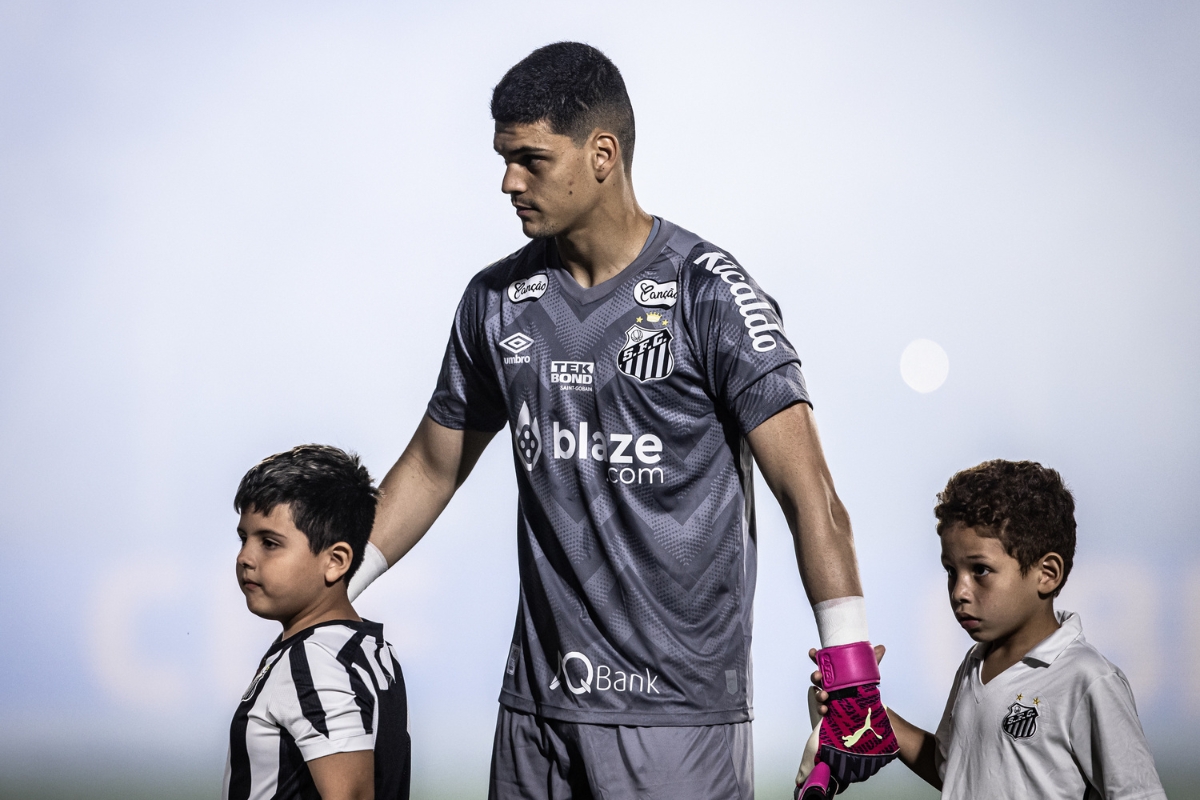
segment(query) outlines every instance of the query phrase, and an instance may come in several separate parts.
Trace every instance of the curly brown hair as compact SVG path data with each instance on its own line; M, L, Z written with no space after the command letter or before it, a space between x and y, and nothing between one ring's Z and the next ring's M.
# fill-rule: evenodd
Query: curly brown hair
M1017 560L1024 575L1045 555L1052 552L1061 556L1064 563L1063 579L1055 593L1060 591L1071 571L1076 542L1075 502L1058 471L1031 461L1011 461L996 459L956 473L937 497L938 503L934 509L939 536L957 523L974 529L980 535L998 538L1008 554Z

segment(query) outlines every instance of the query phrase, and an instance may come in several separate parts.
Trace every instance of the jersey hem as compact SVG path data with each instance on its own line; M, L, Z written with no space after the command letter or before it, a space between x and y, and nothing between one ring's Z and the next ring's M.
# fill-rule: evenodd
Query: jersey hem
M335 740L323 740L302 744L297 741L297 746L306 762L337 753L374 750L375 734L361 734Z
M476 428L471 427L465 417L451 416L444 408L435 405L435 401L431 400L426 409L427 415L435 422L443 427L453 430L463 431L474 430L479 432L495 434L504 429L508 424L507 420L503 421L495 428L480 427Z
M573 723L643 727L688 727L748 722L753 721L753 712L751 708L711 711L670 712L657 713L571 709L552 706L515 695L505 690L501 692L498 703L511 710L553 720Z

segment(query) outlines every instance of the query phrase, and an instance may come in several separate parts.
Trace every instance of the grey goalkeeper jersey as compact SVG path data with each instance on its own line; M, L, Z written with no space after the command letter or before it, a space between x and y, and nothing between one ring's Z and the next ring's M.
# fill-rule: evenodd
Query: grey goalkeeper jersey
M519 608L499 701L510 708L565 721L629 725L698 725L750 720L750 647L756 554L751 458L744 435L775 414L808 398L796 352L784 333L778 306L727 252L666 221L660 221L640 256L616 278L584 290L559 263L553 240L537 240L479 273L469 284L457 312L438 384L427 410L434 421L449 428L494 431L511 426L519 494L517 529L521 585Z

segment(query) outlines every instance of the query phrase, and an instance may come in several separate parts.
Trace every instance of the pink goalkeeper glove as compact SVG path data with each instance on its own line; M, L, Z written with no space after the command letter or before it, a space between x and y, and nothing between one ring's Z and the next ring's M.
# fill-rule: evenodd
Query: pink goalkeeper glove
M874 651L869 642L857 642L818 650L816 657L823 688L828 694L828 714L814 720L814 731L808 742L797 779L796 800L822 800L842 791L852 782L865 781L898 755L898 745L878 689L880 675ZM810 694L810 714L816 710L816 688Z

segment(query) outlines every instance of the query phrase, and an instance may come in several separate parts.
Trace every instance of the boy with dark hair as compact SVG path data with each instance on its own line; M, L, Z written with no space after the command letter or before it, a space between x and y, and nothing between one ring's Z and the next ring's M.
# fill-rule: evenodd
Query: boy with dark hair
M384 480L380 511L352 597L409 551L431 527L497 431L511 427L518 495L519 609L502 681L488 796L494 800L678 797L718 800L753 798L751 645L757 547L753 487L756 462L785 514L823 648L820 657L846 681L818 741L825 776L843 783L865 779L896 755L896 744L880 699L850 523L824 459L797 352L784 327L779 306L728 251L639 207L631 176L635 131L633 109L620 71L601 51L580 42L559 42L535 50L506 72L492 93L493 147L504 163L502 185L531 243L479 272L467 286L455 316L436 389L409 445ZM838 734L860 728L868 716L879 735L845 748Z
M1057 472L1033 462L993 460L955 474L939 497L935 512L952 609L960 624L976 642L959 669L936 735L915 727L889 709L903 762L947 797L983 800L990 798L1165 798L1136 711L1132 691L1124 674L1085 640L1077 613L1054 610L1054 603L1072 568L1076 536L1073 498ZM816 702L827 703L828 693L815 690ZM819 671L812 678L820 686Z
M222 796L224 800L406 800L409 795L410 748L405 689L400 668L379 624L360 619L347 598L347 583L361 562L374 518L378 492L359 458L329 446L305 445L264 459L243 477L233 503L240 516L238 535L242 543L236 562L237 576L249 609L256 615L281 622L284 631L266 653L234 716Z

